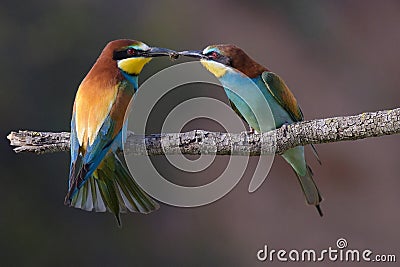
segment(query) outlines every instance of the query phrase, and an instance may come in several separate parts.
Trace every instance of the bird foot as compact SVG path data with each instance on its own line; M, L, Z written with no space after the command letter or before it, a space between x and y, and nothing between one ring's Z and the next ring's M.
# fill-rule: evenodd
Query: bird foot
M286 137L287 135L289 123L287 122L285 122L281 127L283 132L283 136Z
M249 133L252 134L258 134L258 133L254 128L250 127Z

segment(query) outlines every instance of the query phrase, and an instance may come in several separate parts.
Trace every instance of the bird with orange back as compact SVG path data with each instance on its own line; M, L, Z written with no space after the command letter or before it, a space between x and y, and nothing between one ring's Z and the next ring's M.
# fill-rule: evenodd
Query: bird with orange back
M199 59L203 66L215 76L219 79L233 108L237 114L247 122L251 128L259 132L264 131L268 131L303 120L303 114L293 94L281 77L255 61L250 57L240 48L234 45L228 44L221 44L207 46L203 51L197 50L183 51L178 54ZM296 174L308 204L313 205L317 208L318 213L322 216L322 212L319 205L322 200L320 193L313 179L313 174L310 167L306 163L303 146L299 146L288 150L282 154L283 158L290 164ZM268 103L274 119L274 125L267 121L258 121L255 114L253 113L253 109L262 109L264 101ZM257 103L256 106L250 107L248 103L236 93L239 93L253 103ZM318 156L314 147L312 147L315 155L320 163ZM231 88L238 90L235 94ZM254 86L250 86L249 79ZM261 91L262 97L259 98Z
M71 157L68 193L65 198L65 204L71 206L85 210L101 212L108 210L114 214L119 225L121 226L120 213L128 211L143 213L148 213L157 209L159 205L143 191L131 176L122 153L126 128L125 114L129 104L135 92L138 88L138 76L145 64L149 62L152 57L176 55L176 52L165 48L151 47L139 41L123 39L112 41L106 45L94 65L81 83L76 94L71 123Z

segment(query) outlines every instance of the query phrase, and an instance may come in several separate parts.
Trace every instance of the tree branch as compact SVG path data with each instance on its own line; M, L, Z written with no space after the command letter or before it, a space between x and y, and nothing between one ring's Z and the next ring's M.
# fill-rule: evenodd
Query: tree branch
M300 122L283 127L266 133L256 134L247 132L239 133L222 133L197 130L181 133L154 134L146 136L136 135L129 133L125 147L126 152L138 155L152 155L175 154L179 153L196 155L201 154L238 155L280 154L291 148L301 145L325 143L360 139L400 133L400 108L375 112L368 112L353 116L338 117ZM32 152L37 154L50 153L69 150L69 132L54 133L50 132L18 131L9 133L8 138L16 153L25 152Z

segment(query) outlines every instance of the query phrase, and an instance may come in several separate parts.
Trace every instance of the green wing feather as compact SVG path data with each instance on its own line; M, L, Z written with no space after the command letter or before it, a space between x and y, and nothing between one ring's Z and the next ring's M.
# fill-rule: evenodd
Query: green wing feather
M288 113L293 120L297 122L299 121L303 121L304 117L302 112L293 94L288 87L282 78L281 78L276 74L272 72L264 72L261 76L267 88L271 94L275 99ZM311 145L312 151L320 165L321 161L317 151L314 145Z
M303 121L303 114L294 96L285 83L278 75L272 72L264 72L261 76L266 86L271 94L276 100L288 113L294 121Z

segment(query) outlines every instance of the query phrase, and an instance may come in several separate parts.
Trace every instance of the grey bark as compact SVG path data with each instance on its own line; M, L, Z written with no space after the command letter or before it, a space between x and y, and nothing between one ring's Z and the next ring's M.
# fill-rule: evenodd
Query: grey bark
M285 126L270 132L259 134L247 132L237 133L223 133L198 130L182 133L176 133L154 134L146 136L135 135L129 132L125 148L126 152L138 155L152 155L175 154L179 153L196 155L201 154L236 155L280 154L289 149L301 145L325 143L353 140L400 133L400 108L374 112L368 112L353 116L337 117L305 121ZM70 134L66 132L51 133L53 132L19 131L10 133L7 137L10 141L11 146L15 146L14 151L18 153L23 152L32 152L38 154L68 151Z

